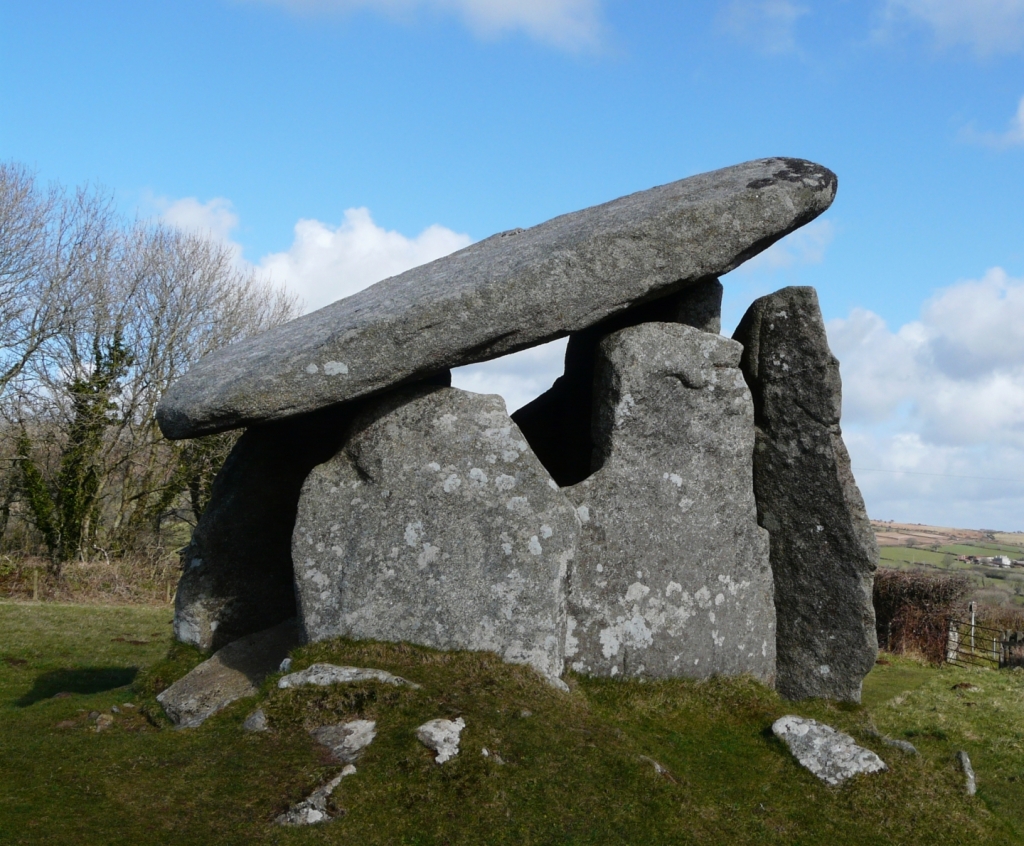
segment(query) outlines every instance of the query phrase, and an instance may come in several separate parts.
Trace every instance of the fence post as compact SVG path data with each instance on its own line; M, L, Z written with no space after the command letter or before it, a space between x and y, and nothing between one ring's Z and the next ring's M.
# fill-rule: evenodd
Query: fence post
M949 624L949 628L947 644L947 663L955 663L958 656L960 635L957 622L954 620L950 619Z
M38 591L39 569L38 567L33 567L33 601L38 601Z
M975 639L976 617L976 606L974 601L969 604L969 608L971 616L971 632L970 639L971 653L974 654L975 650Z

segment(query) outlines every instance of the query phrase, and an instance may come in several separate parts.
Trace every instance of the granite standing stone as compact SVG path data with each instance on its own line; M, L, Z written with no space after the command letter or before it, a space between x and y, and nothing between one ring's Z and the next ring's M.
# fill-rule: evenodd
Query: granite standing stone
M770 532L777 622L777 690L788 699L822 697L860 702L862 680L875 664L877 643L871 590L879 553L862 498L852 474L840 428L841 386L838 362L830 351L815 291L808 287L790 287L754 301L733 336L745 347L741 366L753 394L757 427L753 475L759 523Z
M592 433L594 369L599 342L609 334L624 328L647 322L681 323L712 333L719 333L723 287L716 277L697 281L680 292L623 311L596 325L572 334L566 347L564 372L546 392L512 414L512 418L520 428L535 453L559 485L565 487L579 483L590 475L593 449Z
M300 489L309 471L337 451L349 420L346 410L329 409L311 416L250 429L239 439L213 484L210 500L182 557L183 568L175 600L174 630L177 640L206 649L217 649L242 636L296 616L291 557L291 540Z
M579 528L574 509L541 465L506 412L501 398L451 389L422 387L394 392L367 406L354 422L351 436L336 457L312 470L302 490L293 541L296 588L304 631L312 642L337 637L413 642L437 648L494 651L511 663L528 663L554 682L562 672L565 625L564 576L577 544Z
M750 393L738 368L742 348L731 340L677 324L647 323L611 334L600 344L596 378L594 430L596 473L565 492L575 503L583 527L578 554L570 569L566 656L571 669L591 675L637 677L701 677L749 673L771 684L775 670L775 623L767 534L757 526L752 486L753 414Z
M162 430L169 438L186 438L291 416L380 391L444 369L497 357L581 330L635 304L682 289L695 281L727 272L826 210L835 196L836 176L825 167L797 159L771 157L696 176L553 219L534 228L501 233L439 260L382 281L361 292L284 325L205 356L165 394L156 414Z

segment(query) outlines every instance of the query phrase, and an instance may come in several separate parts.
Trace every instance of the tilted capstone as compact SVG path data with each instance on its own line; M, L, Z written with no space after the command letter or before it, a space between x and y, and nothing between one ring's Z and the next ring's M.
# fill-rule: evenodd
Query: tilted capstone
M442 649L490 650L510 662L530 664L553 682L562 674L565 634L564 573L575 552L580 528L575 510L534 455L498 397L449 388L422 387L395 391L363 406L341 451L311 472L302 489L292 544L300 620L309 641L341 637L411 642Z
M529 229L504 231L455 253L381 282L308 315L207 355L166 391L156 415L166 437L184 438L290 417L415 381L447 368L489 359L574 333L640 303L676 292L700 280L724 274L828 209L836 193L836 175L820 165L793 158L768 158L701 174L556 218Z
M767 533L757 525L752 486L753 412L750 393L738 368L741 346L728 339L679 324L646 323L611 334L599 345L594 394L595 473L566 491L582 522L580 546L569 572L567 659L570 668L589 675L637 677L700 677L749 673L771 684L775 671L775 623Z

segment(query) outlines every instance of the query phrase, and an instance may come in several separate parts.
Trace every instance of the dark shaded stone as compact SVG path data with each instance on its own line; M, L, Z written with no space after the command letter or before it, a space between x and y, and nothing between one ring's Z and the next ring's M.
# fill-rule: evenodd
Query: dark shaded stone
M862 680L875 664L877 646L871 590L879 553L861 495L855 483L840 428L841 394L840 365L830 351L816 293L811 287L789 287L755 301L742 319L733 337L745 346L741 365L753 396L757 429L754 459L754 487L760 524L770 532L777 622L777 690L788 699L823 697L860 702Z
M182 556L183 569L175 600L174 633L178 640L207 650L217 649L244 635L271 627L296 615L291 543L300 489L310 470L337 451L346 433L351 409L326 409L297 419L251 428L241 436L214 482L209 502Z
M158 422L168 438L185 438L293 416L421 379L433 372L498 357L579 331L639 303L677 291L701 279L724 274L823 212L835 197L837 177L823 166L792 159L770 157L681 180L550 220L533 228L500 233L453 254L378 283L354 295L279 327L207 355L166 392L157 411Z
M633 307L593 326L571 335L566 350L564 372L549 390L511 415L537 456L561 487L575 485L585 479L591 472L593 441L591 433L594 369L598 344L606 336L621 329L647 322L677 323L692 326L708 333L719 333L721 326L722 284L713 277L694 283L680 292Z

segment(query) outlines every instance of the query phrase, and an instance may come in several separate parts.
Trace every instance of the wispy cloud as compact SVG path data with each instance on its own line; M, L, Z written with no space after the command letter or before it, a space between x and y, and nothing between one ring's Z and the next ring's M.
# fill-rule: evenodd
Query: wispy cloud
M979 131L972 125L964 128L959 135L962 141L979 144L997 149L1004 149L1015 146L1024 145L1024 97L1021 98L1015 115L1011 118L1008 128L1002 132Z
M514 31L520 31L537 40L565 50L576 51L596 49L602 42L601 0L241 0L279 6L293 12L309 14L344 13L362 9L380 12L393 17L407 19L421 8L436 12L455 14L479 37L492 38Z
M963 44L982 56L1017 52L1024 49L1024 0L886 0L883 12L883 24L876 34L889 37L897 30L908 25L923 25L931 30L940 48Z
M921 318L892 331L877 314L855 309L848 318L828 322L829 341L840 362L844 388L843 425L855 467L871 515L968 527L993 526L1024 530L1024 279L1012 279L1002 269L993 268L980 279L961 282L943 290L923 306Z
M722 10L718 17L719 27L739 40L749 44L765 54L781 54L797 52L796 25L799 19L808 13L808 9L789 0L731 0Z

